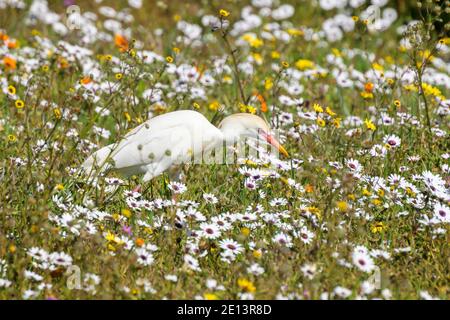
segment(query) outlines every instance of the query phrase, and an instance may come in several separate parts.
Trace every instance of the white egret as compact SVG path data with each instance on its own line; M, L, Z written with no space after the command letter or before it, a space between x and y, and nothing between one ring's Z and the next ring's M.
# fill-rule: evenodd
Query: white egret
M82 166L87 173L101 172L107 169L113 169L126 176L144 174L143 181L149 181L174 165L191 161L200 157L214 148L221 147L224 142L234 142L243 137L259 140L276 148L287 157L287 152L279 143L270 132L267 122L258 116L244 113L233 114L223 119L218 128L213 125L200 113L188 110L170 112L154 117L130 131L122 140L102 148L86 159Z

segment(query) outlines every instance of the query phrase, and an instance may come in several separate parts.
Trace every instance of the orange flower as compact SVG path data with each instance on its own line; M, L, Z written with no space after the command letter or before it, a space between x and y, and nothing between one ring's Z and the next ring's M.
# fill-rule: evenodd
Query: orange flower
M140 238L137 238L135 241L135 242L138 247L142 247L145 243L144 239Z
M0 40L5 41L7 41L9 38L7 34L0 31Z
M61 57L58 58L59 66L62 69L68 68L69 67L69 63L68 62L65 58Z
M92 79L88 76L84 76L86 77L83 77L80 81L81 84L86 85L92 82Z
M18 47L18 44L16 40L9 40L11 41L7 41L7 47L10 49L14 49Z
M195 62L194 67L199 74L199 76L197 80L200 80L202 77L205 69L204 65L199 65L196 63Z
M367 82L364 87L365 91L369 93L371 93L372 92L374 88L374 84L370 82Z
M119 34L116 34L115 37L115 44L119 49L122 52L127 51L129 47L129 44L127 39L123 36Z
M16 69L16 60L14 58L8 57L4 57L3 59L3 63L6 69L8 70L8 69L12 70Z
M258 100L261 104L261 112L266 113L268 109L267 106L266 102L263 96L260 94L256 92L255 95Z

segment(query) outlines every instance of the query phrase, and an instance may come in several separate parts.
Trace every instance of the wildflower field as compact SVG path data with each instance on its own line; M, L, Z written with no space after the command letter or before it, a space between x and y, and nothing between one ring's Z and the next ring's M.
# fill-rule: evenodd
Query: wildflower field
M450 139L450 74L449 1L359 0L284 0L90 1L0 0L0 299L448 299L450 295ZM140 175L126 177L109 170L94 180L86 179L79 167L91 153L124 137L131 129L158 115L178 110L196 110L217 126L224 117L236 113L256 114L265 119L290 155L264 154L260 157L240 157L236 163L183 165L175 176L168 171L146 182ZM169 155L172 145L163 145Z

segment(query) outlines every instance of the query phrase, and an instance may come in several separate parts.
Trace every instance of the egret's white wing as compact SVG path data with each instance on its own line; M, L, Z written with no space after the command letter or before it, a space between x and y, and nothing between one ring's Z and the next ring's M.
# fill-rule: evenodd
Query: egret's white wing
M161 115L147 121L131 131L120 141L100 149L85 161L83 167L90 170L94 165L101 167L109 158L113 160L114 168L126 175L147 173L150 169L160 173L172 165L189 161L193 155L201 154L202 150L209 147L222 139L222 133L207 120L201 113L185 110Z
M150 130L152 132L157 131L163 131L170 128L174 128L183 126L187 127L191 126L209 126L215 128L201 113L195 111L187 110L182 110L180 111L176 111L160 115L150 119L142 124L133 129L125 135L125 138L131 137L133 139L143 140Z
M164 130L156 132L149 132L145 135L140 135L130 136L124 139L112 153L111 158L114 162L114 167L120 171L125 171L129 168L137 168L142 167L140 171L145 172L145 167L152 164L161 162L169 166L178 162L189 161L193 151L189 151L193 148L191 134L187 128L183 126L174 127L170 127Z

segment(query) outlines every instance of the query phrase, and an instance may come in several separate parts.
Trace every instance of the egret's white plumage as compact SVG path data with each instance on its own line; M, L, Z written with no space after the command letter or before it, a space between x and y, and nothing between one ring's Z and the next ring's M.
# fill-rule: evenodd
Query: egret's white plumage
M247 114L235 114L225 118L220 124L218 129L214 126L200 113L188 110L167 113L154 117L130 131L122 140L102 148L94 153L83 163L83 167L86 172L101 171L111 168L127 176L139 174L144 174L143 180L147 181L160 174L175 164L188 162L194 157L206 152L228 140L235 141L240 135L255 136L261 133L265 134L265 139L270 143L279 148L281 152L287 154L285 150L269 135L269 128L266 122L258 116Z

